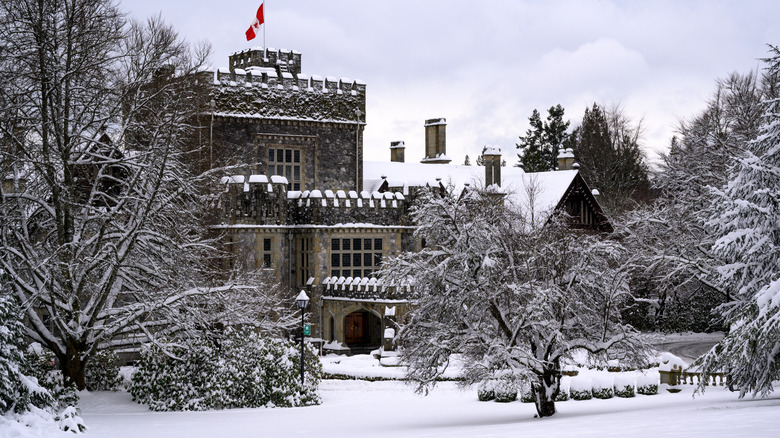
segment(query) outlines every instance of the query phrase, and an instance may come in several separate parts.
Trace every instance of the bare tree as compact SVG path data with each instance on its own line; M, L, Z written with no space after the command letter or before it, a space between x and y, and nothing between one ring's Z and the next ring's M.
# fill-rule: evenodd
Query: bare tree
M209 52L205 46L193 50L158 18L143 23L127 22L111 0L3 0L0 9L0 164L7 179L0 194L0 266L9 278L9 292L20 298L25 314L27 335L54 351L67 383L84 389L84 367L99 347L127 342L135 331L151 336L161 331L177 330L174 323L203 320L204 316L189 316L200 310L231 313L220 298L231 299L230 305L237 305L235 284L222 282L209 271L208 262L216 256L215 240L209 240L202 221L207 203L208 176L194 172L192 138L203 76L198 73Z
M427 389L446 368L452 355L459 354L464 358L463 382L470 384L487 379L497 373L507 373L530 381L540 417L555 414L554 400L559 392L562 366L575 350L587 351L595 361L619 357L624 364L644 361L643 344L634 329L621 322L620 313L628 295L626 272L620 268L620 245L567 229L563 220L529 222L506 206L497 195L474 190L464 194L424 194L415 208L416 236L425 240L428 246L419 252L401 254L388 260L380 274L391 287L412 284L411 298L416 307L398 335L402 345L402 359L409 365L408 378L419 383L419 390Z

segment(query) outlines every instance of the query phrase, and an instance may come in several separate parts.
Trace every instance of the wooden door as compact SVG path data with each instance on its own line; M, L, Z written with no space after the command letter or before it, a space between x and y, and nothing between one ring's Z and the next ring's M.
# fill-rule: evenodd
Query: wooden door
M365 342L365 326L364 315L363 313L355 312L346 316L345 321L345 336L347 344L361 343Z

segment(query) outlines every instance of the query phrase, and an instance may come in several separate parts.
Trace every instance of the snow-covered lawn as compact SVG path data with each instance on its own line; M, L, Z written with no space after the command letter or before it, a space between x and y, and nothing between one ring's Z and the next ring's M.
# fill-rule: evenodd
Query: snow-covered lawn
M474 390L460 391L453 382L443 382L427 397L416 395L405 383L392 381L375 382L327 380L321 384L322 406L282 409L242 409L202 412L152 412L132 401L126 392L99 392L82 395L82 416L89 428L87 437L123 438L252 437L476 437L540 436L549 437L688 437L780 437L780 397L738 400L736 394L720 388L706 392L703 396L692 398L690 388L676 395L664 392L654 396L638 396L631 399L618 399L562 402L557 404L559 412L555 416L541 420L532 418L535 412L532 404L514 403L478 402Z
M460 390L454 382L442 382L426 397L415 394L412 387L399 381L324 380L319 388L324 402L320 406L284 409L242 409L201 412L152 412L133 402L127 392L105 392L83 393L81 401L82 416L89 429L86 437L122 438L253 437L457 437L507 437L512 436L577 437L657 437L661 436L708 437L780 437L780 395L765 399L738 399L736 394L722 388L712 388L702 395L692 399L692 388L685 388L681 393L671 394L662 389L658 395L621 399L557 402L558 413L550 418L534 419L535 410L532 404L513 403L477 402L475 389ZM378 366L378 362L369 356L339 357L323 357L324 371L331 373L390 378L402 376L403 369ZM582 377L603 378L606 372L586 371L581 372Z

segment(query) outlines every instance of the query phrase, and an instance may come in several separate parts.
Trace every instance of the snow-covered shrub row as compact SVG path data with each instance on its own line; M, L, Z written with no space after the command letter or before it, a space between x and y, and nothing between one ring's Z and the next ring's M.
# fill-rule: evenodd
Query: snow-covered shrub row
M285 340L268 338L252 332L235 332L230 334L217 345L207 340L188 341L163 350L157 345L148 346L143 349L139 368L133 376L130 391L135 401L148 405L150 409L158 411L175 410L195 410L271 406L288 407L320 404L317 388L322 376L322 368L314 350L308 346L305 360L305 385L301 387L300 372L300 349L294 344Z
M86 386L89 391L101 390L115 390L123 380L119 375L118 356L111 350L105 349L98 352L94 355L86 367L85 374Z
M615 376L613 385L614 389L614 395L621 398L630 398L635 396L636 380L633 375L628 374L619 374Z

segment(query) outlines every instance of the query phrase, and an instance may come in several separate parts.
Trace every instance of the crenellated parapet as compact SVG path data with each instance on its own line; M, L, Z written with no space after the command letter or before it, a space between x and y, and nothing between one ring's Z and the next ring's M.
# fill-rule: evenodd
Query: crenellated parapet
M251 175L247 176L237 175L221 179L225 189L221 205L222 206L224 222L233 225L314 225L365 224L389 226L411 225L408 213L410 203L401 192L374 192L374 193L338 190L287 191L287 179L280 176Z
M299 74L301 71L301 53L294 50L267 48L269 49L264 49L261 47L235 52L229 56L230 71L237 69L245 69L249 67L267 67L275 69L279 66L281 70L288 71L293 74Z
M221 68L214 72L212 98L215 103L215 115L229 117L249 117L348 123L365 122L356 112L365 115L366 84L362 81L341 77L309 75L301 73L301 55L296 51L252 49L230 55L230 68Z

